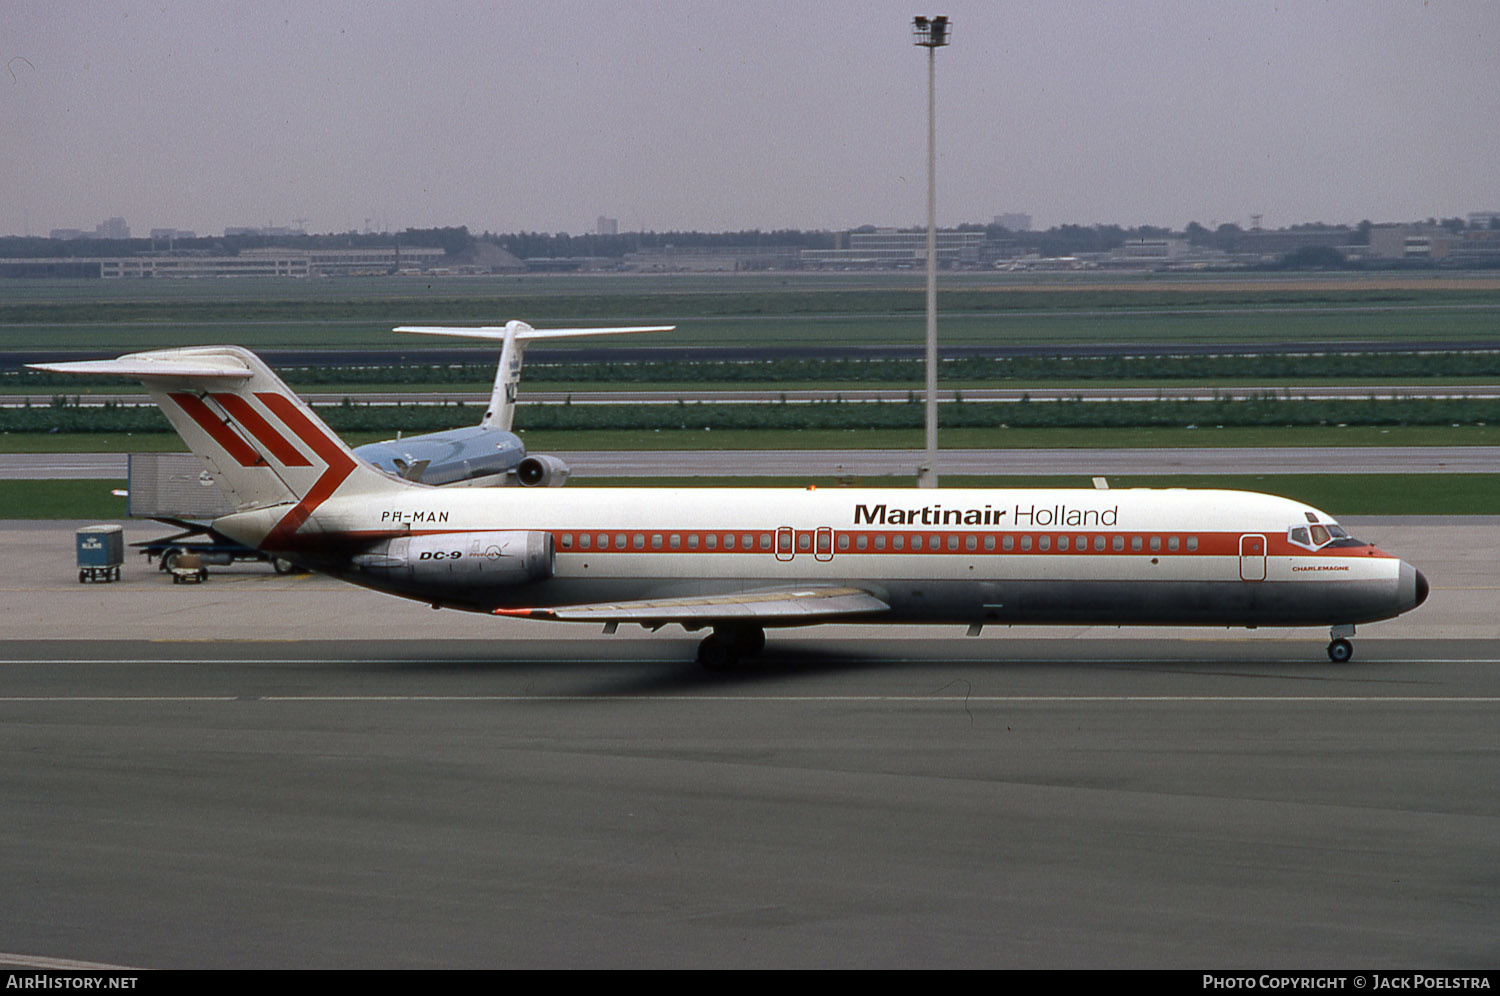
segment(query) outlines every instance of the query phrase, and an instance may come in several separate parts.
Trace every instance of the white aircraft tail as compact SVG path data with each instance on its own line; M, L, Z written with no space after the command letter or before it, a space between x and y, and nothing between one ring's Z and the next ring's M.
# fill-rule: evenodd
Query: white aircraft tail
M511 431L524 350L529 342L539 339L622 333L670 331L676 326L578 328L538 330L523 322L512 320L502 327L469 327L405 326L394 328L395 332L500 340L503 345L490 403L480 424L483 428Z
M274 540L287 541L322 502L333 496L384 493L415 486L395 480L364 463L252 352L232 345L173 349L131 354L112 360L32 365L41 370L139 378L191 450L198 455L222 491L241 512L289 505L286 513L268 518Z

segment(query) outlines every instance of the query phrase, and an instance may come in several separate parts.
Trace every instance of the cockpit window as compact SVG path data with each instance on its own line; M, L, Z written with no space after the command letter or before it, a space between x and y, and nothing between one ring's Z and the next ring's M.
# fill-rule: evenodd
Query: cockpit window
M1361 546L1366 545L1361 541L1353 538L1346 530L1334 523L1322 524L1314 524L1307 526L1291 526L1288 531L1288 540L1294 544L1310 550L1317 550L1327 546L1344 547Z

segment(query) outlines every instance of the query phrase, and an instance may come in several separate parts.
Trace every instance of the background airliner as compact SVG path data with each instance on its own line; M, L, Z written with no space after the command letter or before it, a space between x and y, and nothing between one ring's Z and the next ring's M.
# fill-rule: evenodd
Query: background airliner
M479 425L362 445L353 452L377 468L413 481L436 485L498 486L513 482L525 487L562 486L569 474L569 467L556 455L528 455L523 441L511 431L525 346L536 340L621 333L671 331L674 326L582 328L538 330L520 321L511 321L502 327L401 326L395 332L498 340L503 344L490 401Z
M1428 582L1416 568L1344 532L1326 513L1289 499L1245 492L1136 489L1118 490L508 489L435 487L383 474L350 450L254 354L234 346L157 350L104 361L36 365L42 370L138 377L238 510L214 521L215 530L245 544L364 586L443 607L527 618L602 623L611 633L621 622L712 630L700 645L699 660L716 667L761 650L767 627L830 622L964 624L976 635L984 625L1034 623L1328 626L1332 660L1349 660L1355 624L1393 617L1423 603Z

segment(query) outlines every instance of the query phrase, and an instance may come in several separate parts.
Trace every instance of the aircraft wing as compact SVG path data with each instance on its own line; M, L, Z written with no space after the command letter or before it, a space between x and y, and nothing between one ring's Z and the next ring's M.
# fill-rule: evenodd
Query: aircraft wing
M889 612L889 604L863 589L848 587L803 587L773 590L757 590L720 595L651 599L542 608L495 609L495 615L558 621L663 623L791 620L801 622L814 622L841 616Z

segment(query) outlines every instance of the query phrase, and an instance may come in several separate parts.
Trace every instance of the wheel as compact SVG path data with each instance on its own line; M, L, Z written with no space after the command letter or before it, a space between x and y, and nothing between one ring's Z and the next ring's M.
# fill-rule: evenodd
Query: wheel
M85 583L87 578L87 570L79 570L79 583Z
M738 656L729 640L716 632L700 642L697 653L698 663L708 670L720 670L731 667L738 662Z
M764 629L758 626L735 627L728 635L734 651L737 655L746 656L754 656L760 653L764 648L766 640Z
M1330 660L1336 663L1345 663L1352 658L1353 650L1352 645L1347 639L1339 638L1334 640L1328 645L1327 652Z
M273 558L272 561L273 570L278 574L286 574L290 573L296 569L295 565L290 561L283 558Z

